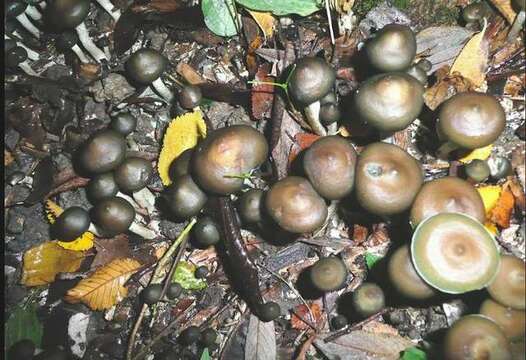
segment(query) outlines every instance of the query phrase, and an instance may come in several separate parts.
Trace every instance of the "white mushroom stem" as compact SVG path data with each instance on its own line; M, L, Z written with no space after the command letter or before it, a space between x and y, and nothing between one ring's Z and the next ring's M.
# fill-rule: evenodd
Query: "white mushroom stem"
M90 232L94 234L94 235L98 237L102 237L101 233L96 227L93 223L90 223L88 230Z
M511 29L509 33L508 32L507 42L510 43L515 41L520 31L523 27L525 21L526 15L525 11L521 10L517 15L514 21Z
M110 14L115 21L116 22L118 21L121 15L121 13L119 9L115 9L114 5L108 0L96 0L99 5L109 14Z
M39 39L40 37L40 31L33 24L29 19L25 13L21 13L20 15L16 16L16 18L21 25L29 32L34 36Z
M158 78L152 82L152 86L167 102L171 102L173 98L173 94L171 92L162 81L160 77Z
M90 61L89 59L82 50L76 43L71 49L77 56L82 63L90 63Z
M19 63L18 66L21 69L27 74L31 76L38 76L38 75L30 66L27 60L26 61Z
M146 209L150 215L154 213L155 211L155 197L150 190L146 187L144 187L144 188L132 194L133 198L141 207Z
M321 123L319 119L320 108L321 106L319 101L312 103L303 109L306 116L308 124L309 124L314 132L318 135L323 136L327 136L327 131Z
M12 39L16 41L16 45L23 48L27 51L28 56L28 60L29 59L33 61L39 60L39 54L35 51L31 49L26 46L21 42L14 39ZM4 34L4 39L11 39L10 37Z
M149 240L153 239L157 237L157 234L153 231L135 222L133 222L130 226L128 230L144 238Z
M39 10L35 7L31 5L28 5L25 11L26 14L33 19L33 20L38 21L42 19L42 15Z
M105 54L108 59L111 59L111 54L108 46L104 46L103 49L103 50Z
M337 134L338 130L338 126L337 122L334 122L327 126L328 133L329 135L333 135Z
M104 52L97 47L91 38L85 24L83 22L75 28L76 31L79 37L79 39L84 48L86 49L95 60L99 62L103 60L108 60Z
M120 192L119 192L114 196L120 197L124 199L130 203L134 208L136 211L140 211L141 210L141 206L131 197L127 195Z

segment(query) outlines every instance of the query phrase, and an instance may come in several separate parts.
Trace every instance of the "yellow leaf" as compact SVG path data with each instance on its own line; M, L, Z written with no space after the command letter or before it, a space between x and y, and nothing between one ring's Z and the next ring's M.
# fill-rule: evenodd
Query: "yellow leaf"
M336 133L343 137L350 137L351 135L351 134L348 129L344 126L340 126L340 127Z
M63 212L63 210L59 205L54 202L50 200L46 200L45 205L45 209L47 217L48 220L50 224L54 224L56 218L60 216Z
M21 283L26 286L36 286L48 284L54 281L57 274L61 272L73 272L78 270L82 261L86 255L84 252L67 250L61 247L55 242L47 242L25 251L23 258L23 270Z
M517 14L514 10L511 3L511 0L491 0L491 2L499 11L506 19L510 24L512 24Z
M127 289L123 286L131 276L140 269L141 265L138 261L128 258L117 259L98 269L89 277L79 282L74 288L69 290L65 296L65 300L71 303L83 302L93 310L103 310L108 309L119 302L127 296Z
M78 238L73 241L69 242L65 242L57 241L58 245L65 249L77 251L82 251L90 249L94 246L93 240L95 236L90 232L85 232ZM50 224L54 224L56 218L62 214L64 210L57 204L50 200L45 201L45 209L48 220Z
M476 149L470 152L470 153L463 157L459 159L459 161L465 164L469 163L474 160L478 159L479 160L486 160L491 154L493 148L493 144L491 144L484 147Z
M263 32L266 39L272 37L274 29L276 19L275 19L270 12L263 12L247 10L254 19Z
M501 186L495 185L488 185L477 188L482 198L485 207L486 215L495 207L500 196L502 190Z
M172 162L185 150L195 147L199 138L206 138L206 125L200 111L194 111L182 115L172 120L166 131L163 141L163 146L160 153L158 163L158 169L163 185L170 185L172 181L169 176L169 168Z
M450 70L450 74L454 74L456 72L460 73L463 77L468 79L477 87L481 86L485 80L485 74L488 63L488 57L489 53L488 42L484 40L484 35L487 25L486 19L483 30L474 36L469 40L455 60Z
M496 225L489 221L488 221L484 223L484 225L488 231L494 235L497 235L498 231Z

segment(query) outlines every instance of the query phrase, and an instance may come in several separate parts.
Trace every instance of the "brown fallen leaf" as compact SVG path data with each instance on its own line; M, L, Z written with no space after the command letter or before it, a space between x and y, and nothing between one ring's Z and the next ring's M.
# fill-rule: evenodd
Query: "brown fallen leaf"
M88 80L92 81L97 79L101 74L101 65L99 64L95 64L88 63L84 64L80 64L79 67L79 75L87 80Z
M263 32L266 39L271 38L273 34L275 25L276 24L276 20L270 12L266 12L254 11L246 9L247 11L254 19Z
M489 213L487 217L491 222L497 225L501 228L508 228L510 224L510 221L513 210L515 204L515 200L513 194L509 188L509 186L504 185L501 192L496 204L493 208Z
M251 97L251 108L253 117L258 120L271 116L272 105L274 96L275 86L267 84L255 84L252 86ZM255 81L272 82L276 79L267 75L270 70L270 64L261 65L255 76Z
M26 286L34 286L45 285L53 282L57 274L63 272L74 272L78 270L83 260L86 256L86 252L68 250L61 247L55 242L47 242L25 251L23 258L23 269L21 283Z
M367 238L369 233L368 228L364 226L359 224L355 224L353 227L353 233L352 237L353 241L357 244L360 244L364 242Z
M513 75L508 78L505 85L504 90L504 94L509 96L512 97L516 97L520 96L520 93L523 93L525 88L526 88L526 74L519 74L517 75Z
M437 70L436 74L437 78L437 82L426 90L424 94L424 103L432 110L437 109L439 105L457 93L474 90L475 86L469 79L465 78L457 72L454 74L450 74L449 66L445 66Z
M127 296L127 288L124 287L125 282L136 272L140 269L141 265L138 261L128 258L114 260L105 266L100 268L89 277L79 282L74 288L69 290L64 298L67 302L74 303L82 302L93 310L103 310L108 309L119 302Z
M294 136L295 143L291 150L289 154L289 159L288 163L291 164L300 152L306 149L312 145L320 136L315 134L309 133L299 133Z
M516 13L513 8L511 4L511 0L490 0L491 2L499 11L506 19L510 24L513 23L514 20L517 14Z
M201 84L206 82L203 78L194 68L189 65L185 63L180 62L177 66L176 69L177 73L185 79L188 83L192 85L196 85Z
M311 319L310 313L306 305L302 304L295 307L294 312L291 317L291 324L292 328L300 330L306 330L312 328L301 319L302 318L310 322L313 324L317 324L322 315L321 307L316 303L310 304L310 309L315 319ZM297 316L301 316L301 318Z
M120 258L124 258L131 257L131 253L129 247L129 240L127 235L123 234L120 234L112 238L103 238L95 240L95 246L97 253L91 265L91 269L94 269L98 267L103 266L116 259Z

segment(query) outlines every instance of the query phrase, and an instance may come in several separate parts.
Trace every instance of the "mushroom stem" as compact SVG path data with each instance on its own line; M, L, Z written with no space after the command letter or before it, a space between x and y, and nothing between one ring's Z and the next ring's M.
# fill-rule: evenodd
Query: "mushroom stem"
M88 231L92 233L96 236L98 237L102 237L101 233L93 223L90 223L88 230Z
M131 197L127 195L122 193L123 192L119 192L114 196L120 197L124 199L130 203L134 208L136 211L140 211L141 210L141 206Z
M140 190L135 192L132 194L133 198L139 205L147 210L149 214L151 214L156 211L155 210L155 197L150 190L146 187L144 187L144 188Z
M26 61L19 63L18 66L21 69L27 74L31 76L38 76L38 74L32 69L27 61L26 59Z
M144 238L149 240L153 239L157 237L157 234L153 231L135 222L133 222L130 226L128 230Z
M40 37L40 31L33 24L29 19L25 13L21 13L20 15L16 16L16 18L21 25L29 32L35 37L39 39Z
M33 61L39 60L39 54L33 50L24 45L22 42L18 41L16 41L16 45L21 47L25 49L26 50L28 55L28 59L32 60ZM11 39L10 37L4 34L4 39Z
M96 0L96 1L107 13L111 15L111 16L114 20L116 23L118 21L121 15L121 13L119 9L113 9L115 8L113 4L108 0Z
M105 54L108 59L111 59L111 54L108 46L104 46L103 49L103 50Z
M333 135L337 134L338 130L338 126L337 122L335 122L327 126L328 133L329 135Z
M327 132L321 123L319 119L320 108L321 106L319 101L312 103L303 109L306 116L308 124L309 124L314 132L318 135L322 136L326 136Z
M508 32L507 41L509 43L514 42L516 39L518 34L523 27L525 21L526 15L525 11L521 10L517 15L514 21L511 29L509 33Z
M82 63L89 63L90 61L86 55L84 53L80 47L76 44L75 43L71 49L77 56Z
M42 15L39 10L35 7L31 5L28 5L25 11L26 14L33 19L33 20L38 21L42 19Z
M437 151L437 157L441 158L442 159L447 159L450 153L460 148L459 146L453 143L449 142L445 142L445 143L441 145Z
M78 25L75 29L79 37L80 42L95 60L99 62L103 60L107 60L106 56L103 51L98 48L92 40L89 35L86 25L82 21L82 23Z
M168 102L171 102L173 98L173 94L171 92L162 81L160 77L159 77L151 83L152 87Z

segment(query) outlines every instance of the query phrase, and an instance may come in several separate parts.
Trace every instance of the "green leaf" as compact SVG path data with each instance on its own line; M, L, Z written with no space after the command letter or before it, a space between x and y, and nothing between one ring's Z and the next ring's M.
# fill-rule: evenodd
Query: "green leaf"
M371 253L367 252L365 255L366 264L368 269L370 270L382 257L375 255Z
M40 347L43 334L43 328L37 316L36 307L31 305L25 307L20 303L12 313L5 326L5 344L7 350L12 345L17 342L24 339L29 339L33 341L37 347Z
M208 360L212 359L210 357L208 348L205 348L203 351L203 352L201 356L200 360Z
M206 281L202 279L197 279L194 274L196 269L195 265L187 262L181 261L177 266L173 276L172 281L180 284L183 289L190 290L201 290L207 287Z
M402 355L401 360L427 360L427 356L425 352L420 349L416 347L412 347L410 348L405 350Z
M323 3L321 0L235 0L241 5L252 10L261 11L266 11L271 12L275 15L279 16L291 14L297 14L301 16L307 16L315 12L320 10Z
M234 0L202 0L201 7L204 17L205 24L214 34L225 37L237 35L237 29L235 21L237 16L235 7Z

